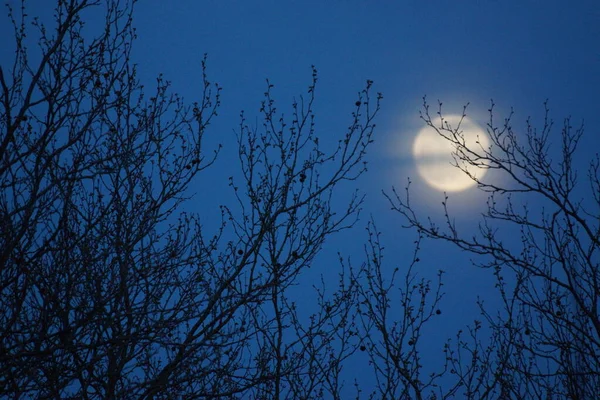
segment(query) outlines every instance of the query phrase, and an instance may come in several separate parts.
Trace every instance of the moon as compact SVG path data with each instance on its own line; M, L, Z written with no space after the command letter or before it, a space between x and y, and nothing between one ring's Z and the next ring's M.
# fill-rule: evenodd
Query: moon
M428 185L440 191L453 192L463 191L477 184L468 175L455 166L456 162L452 155L456 147L449 141L440 136L438 132L433 128L426 126L418 132L413 143L413 154L419 175L423 178ZM466 148L475 150L480 149L482 145L484 149L488 148L489 142L485 132L476 124L466 117L459 115L444 116L444 120L454 129L460 124L460 131L464 137ZM479 179L485 175L486 169L478 168L468 165L465 169Z

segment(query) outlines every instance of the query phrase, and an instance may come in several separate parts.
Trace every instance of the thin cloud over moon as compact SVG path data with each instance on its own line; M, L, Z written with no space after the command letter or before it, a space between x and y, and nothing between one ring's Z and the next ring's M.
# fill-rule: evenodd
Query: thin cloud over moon
M429 186L440 191L453 192L463 191L476 184L473 180L456 166L456 162L452 154L455 150L455 146L449 141L444 138L433 128L426 126L418 132L413 143L413 155L416 165L419 174ZM466 147L472 149L489 146L489 141L484 131L476 124L466 117L459 115L448 115L443 118L453 129L460 123L460 131L464 137ZM481 179L486 173L485 169L467 166L467 171Z

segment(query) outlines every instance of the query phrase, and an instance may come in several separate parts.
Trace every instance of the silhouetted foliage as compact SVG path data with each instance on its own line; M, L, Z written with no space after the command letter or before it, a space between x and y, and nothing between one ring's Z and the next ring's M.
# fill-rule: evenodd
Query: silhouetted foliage
M340 255L338 282L313 281L315 309L301 310L290 292L333 234L356 225L363 198L355 191L344 204L332 200L341 183L356 180L366 169L365 155L371 143L381 95L373 96L371 80L354 100L350 123L331 149L319 141L313 114L318 73L314 67L308 91L293 102L285 119L274 99L273 85L267 81L257 126L251 126L242 112L236 134L239 174L229 177L230 203L221 205L218 227L208 233L202 218L215 210L183 211L196 189L195 203L214 193L194 185L215 166L221 147L206 150L204 139L220 105L220 87L208 80L206 58L202 61L195 103L172 93L169 82L160 75L150 90L139 81L132 58L134 0L58 0L52 21L30 17L24 3L19 11L8 8L14 30L15 57L0 67L0 395L10 398L217 398L298 399L347 398L349 376L344 369L351 357L361 357L369 364L357 372L374 375L372 388L355 382L356 398L383 399L505 399L594 398L600 389L599 249L600 245L600 159L592 160L583 190L574 161L583 128L573 129L568 118L557 136L548 115L539 131L528 121L523 133L513 128L511 116L496 124L492 105L488 130L490 147L466 148L460 127L445 123L441 108L433 119L426 104L421 118L454 146L456 166L469 175L466 165L492 170L484 179L470 176L489 197L478 233L462 232L452 218L447 197L443 203L446 218L440 223L420 216L410 200L410 190L385 194L392 207L417 234L408 269L384 263L384 242L373 220L367 224L366 261L358 266ZM435 283L420 277L421 246L425 239L445 240L472 254L477 265L493 272L503 309L490 311L480 303L482 318L440 345L441 361L438 370L421 365L427 324L434 318L444 318L442 270ZM84 24L86 16L104 12L104 24L96 33ZM504 238L520 234L521 245ZM560 142L556 153L552 141Z
M353 180L365 170L364 155L372 136L379 100L371 99L371 81L359 95L348 129L332 152L320 148L314 124L313 105L317 75L315 68L308 93L293 104L291 117L285 120L276 109L269 83L261 109L263 126L250 129L243 116L237 132L241 176L229 178L235 204L221 207L222 225L216 233L207 235L200 223L201 216L179 210L188 199L188 189L215 161L219 151L202 147L204 135L220 104L220 87L208 80L203 61L196 103L189 103L170 91L170 83L160 76L151 90L139 82L131 59L133 3L115 0L103 1L57 1L53 22L28 17L26 8L8 11L14 27L16 51L14 61L0 68L0 251L0 393L11 398L317 398L328 392L339 397L341 361L355 351L349 313L356 293L341 276L339 288L330 296L316 291L321 308L308 320L299 318L296 305L287 296L287 290L312 262L327 236L354 224L363 198L355 195L341 210L331 204L332 191L340 182ZM84 26L85 16L105 10L105 23L96 35ZM198 199L211 193L199 191Z
M600 160L597 152L584 179L577 172L577 148L583 133L583 125L574 129L568 117L557 131L546 107L542 125L537 129L529 118L523 130L515 127L511 113L497 125L493 102L487 129L490 146L466 147L460 126L450 126L444 119L440 103L436 118L430 116L429 105L424 103L423 121L453 145L455 165L468 175L468 166L487 169L493 172L481 178L469 174L480 190L489 194L486 211L482 215L478 232L462 232L451 214L448 196L442 201L445 218L442 222L420 217L415 206L410 200L410 181L404 195L395 191L386 195L393 209L402 215L408 226L417 229L420 236L449 242L474 255L475 265L492 270L503 309L487 309L480 303L484 323L476 320L467 335L459 333L455 342L446 345L446 363L459 386L437 391L438 398L444 398L458 390L462 397L472 399L547 399L552 398L589 399L597 397L600 389L600 285ZM491 338L482 333L482 327L490 329ZM424 397L415 390L415 398Z

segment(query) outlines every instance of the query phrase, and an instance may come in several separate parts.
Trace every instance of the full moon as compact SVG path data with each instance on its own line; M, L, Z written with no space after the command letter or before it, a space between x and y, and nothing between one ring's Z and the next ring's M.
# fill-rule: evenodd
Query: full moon
M456 163L452 155L456 147L450 142L439 135L434 128L427 126L419 131L413 143L413 152L418 172L428 185L440 191L453 192L463 191L476 184L470 177L454 165ZM476 150L489 147L489 141L485 132L468 118L464 117L461 122L459 131L464 137L466 148ZM463 116L457 115L444 116L444 120L455 130ZM486 173L485 169L467 166L467 171L479 178L483 177Z

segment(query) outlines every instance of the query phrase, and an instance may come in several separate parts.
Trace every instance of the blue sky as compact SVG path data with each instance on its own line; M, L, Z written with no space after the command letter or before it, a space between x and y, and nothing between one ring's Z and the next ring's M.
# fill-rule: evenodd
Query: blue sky
M319 72L316 107L317 130L334 138L344 133L356 95L367 79L375 80L375 89L384 93L383 107L377 122L376 142L369 156L370 170L357 184L368 197L363 216L356 229L327 242L319 264L310 272L336 278L335 255L338 250L360 264L368 214L372 214L384 236L388 266L408 266L416 232L402 229L400 216L391 213L380 192L393 186L402 189L410 175L422 215L440 216L442 194L425 186L416 173L410 151L416 132L423 126L418 114L425 94L432 103L440 99L448 113L460 113L463 105L470 101L468 116L481 125L485 125L490 99L494 100L502 117L514 106L514 125L524 127L528 115L539 124L543 113L543 102L548 98L553 117L560 125L564 117L571 116L576 124L585 119L587 130L580 155L583 167L600 146L597 129L600 123L598 90L600 86L600 3L593 1L260 1L176 1L145 0L138 4L136 22L139 38L134 51L142 79L149 79L161 72L173 82L173 88L192 101L200 82L198 73L201 57L208 52L209 78L223 86L222 108L207 137L210 144L222 143L225 149L214 170L200 179L195 201L201 214L210 215L219 203L233 202L225 177L236 173L235 136L239 113L243 108L249 117L257 116L266 78L276 85L274 92L283 111L289 111L292 97L304 92L310 81L310 65L315 65ZM477 317L474 299L492 289L489 272L473 269L468 256L443 243L426 242L419 272L428 277L440 268L447 271L443 317L432 323L423 351L425 360L437 358L444 339ZM486 198L472 189L451 196L450 205L455 211L459 226L473 230ZM357 363L353 372L361 371Z
M193 207L210 227L218 205L234 203L226 178L239 172L234 136L242 109L251 120L257 116L267 77L275 85L274 94L284 112L290 112L292 97L305 92L311 77L311 64L320 72L316 103L317 131L333 140L344 134L357 93L368 79L375 80L375 90L383 93L384 99L377 123L376 142L369 155L370 171L356 183L367 198L363 215L355 230L343 233L326 244L320 263L311 273L329 275L335 284L337 250L360 264L366 235L363 229L371 213L377 222L387 248L387 263L403 267L410 260L415 231L401 229L401 216L391 213L380 191L403 187L410 175L422 215L439 216L443 194L427 187L416 173L410 153L411 140L423 125L418 116L424 94L433 103L440 99L449 113L461 112L463 105L470 101L469 117L484 126L491 97L501 114L515 107L514 125L524 127L527 116L540 123L546 98L558 124L568 115L576 123L584 119L588 131L581 144L580 160L582 167L600 147L598 128L600 121L600 4L597 0L581 1L317 1L140 0L134 22L139 37L134 47L134 60L138 65L141 80L151 84L159 72L172 81L173 89L190 101L198 100L201 82L200 61L207 52L209 79L223 86L221 110L206 136L208 148L222 142L224 149L215 166L196 183ZM432 326L430 348L423 348L428 356L435 357L445 338L476 317L474 299L490 285L489 273L471 268L469 258L446 244L426 242L420 270L426 277L441 268L447 271L445 312ZM486 200L473 189L451 196L449 205L455 210L458 223L466 229L473 229ZM32 9L47 6L47 2L30 1ZM9 34L6 25L0 27L3 39Z
M149 80L160 72L173 82L173 88L192 101L199 86L199 65L204 52L209 56L209 78L223 85L223 105L209 139L232 148L240 109L255 116L268 78L275 84L275 93L281 107L306 89L310 78L310 65L316 65L320 78L316 105L318 128L332 137L340 134L348 119L355 96L367 79L375 80L375 90L383 92L385 99L378 123L377 142L370 155L371 175L361 183L375 198L380 189L404 184L406 177L415 175L410 154L412 139L422 124L418 117L423 94L434 104L440 98L448 112L460 112L464 104L471 102L468 114L481 125L486 123L490 99L494 99L501 114L515 108L515 121L522 124L529 115L539 122L543 111L542 102L547 99L557 122L570 115L576 123L584 119L591 131L596 124L598 100L596 91L600 86L600 5L592 0L568 5L560 1L411 2L407 1L345 2L289 1L180 1L176 3L148 0L138 3L136 21L139 37L134 50L142 79ZM220 161L223 167L231 164L224 156ZM587 141L595 141L593 131L587 134Z

